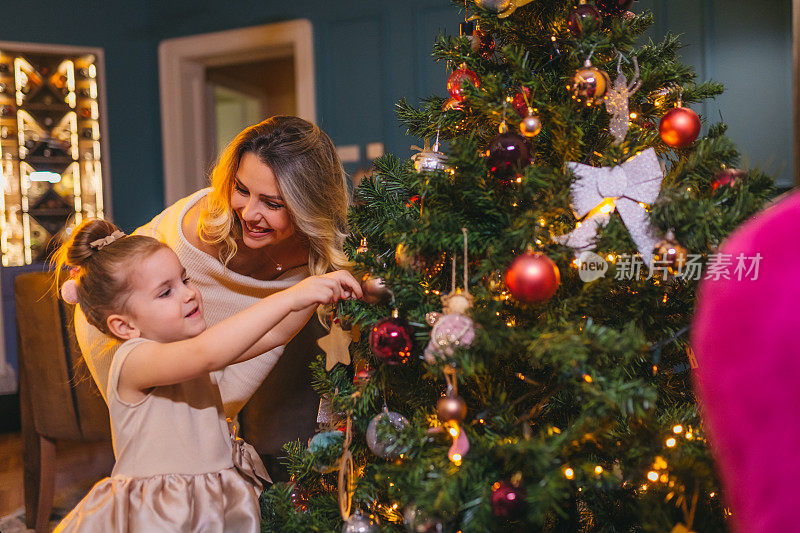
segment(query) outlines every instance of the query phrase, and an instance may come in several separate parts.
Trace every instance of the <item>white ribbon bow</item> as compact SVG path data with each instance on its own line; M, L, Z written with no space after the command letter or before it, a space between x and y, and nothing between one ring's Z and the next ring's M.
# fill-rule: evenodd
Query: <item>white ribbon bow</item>
M642 152L620 165L612 167L595 167L573 162L567 164L568 168L580 178L572 184L571 191L572 207L577 219L590 215L569 234L554 238L557 242L574 248L577 253L594 248L597 230L608 223L611 213L616 209L621 217L645 263L652 268L653 251L659 240L653 236L648 214L641 204L652 204L658 198L663 178L663 172L654 149L650 148Z

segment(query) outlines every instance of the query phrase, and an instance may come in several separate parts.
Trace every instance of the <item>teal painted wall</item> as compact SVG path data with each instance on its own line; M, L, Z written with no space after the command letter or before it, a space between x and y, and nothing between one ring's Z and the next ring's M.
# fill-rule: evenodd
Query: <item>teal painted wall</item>
M639 8L652 10L657 16L653 36L670 32L682 35L682 42L686 45L682 53L685 62L694 66L700 80L714 80L724 83L726 91L723 95L697 109L711 122L725 121L729 127L728 133L742 151L744 166L748 168L758 167L777 177L779 185L791 186L793 181L792 130L792 17L790 0L640 0Z
M253 0L222 3L217 0L73 1L39 0L34 10L26 1L4 6L4 15L0 20L0 40L100 46L106 54L110 162L112 174L112 204L116 221L128 230L142 223L161 209L163 201L157 58L158 43L163 39L298 18L310 18L314 28L319 123L339 145L358 144L363 148L368 142L383 141L388 151L410 156L409 146L418 141L406 138L394 116L393 105L402 96L412 101L434 93L444 94L445 68L428 58L433 39L440 29L455 33L458 26L457 9L446 0L408 0L400 3L383 0L353 0L346 2L299 0L292 2ZM724 81L728 93L698 111L715 120L721 115L730 124L730 134L742 148L748 165L762 167L780 176L782 184L791 183L791 0L756 0L749 2L725 0L640 0L634 8L654 10L658 21L653 36L669 31L684 34L684 59L696 67L701 79Z

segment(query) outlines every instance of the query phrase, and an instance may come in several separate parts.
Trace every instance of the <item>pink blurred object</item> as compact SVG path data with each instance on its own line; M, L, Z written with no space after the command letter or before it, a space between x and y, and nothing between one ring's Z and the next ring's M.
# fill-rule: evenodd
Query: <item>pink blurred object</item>
M466 347L470 346L475 337L474 323L470 318L462 314L451 313L440 315L435 322L431 331L431 338L424 352L425 359L429 364L433 364L438 360L446 359L454 354L454 349L459 346Z
M712 447L726 492L726 503L731 507L734 532L800 532L798 509L800 505L800 311L800 246L795 242L800 226L800 193L794 193L755 216L732 234L718 252L732 256L731 279L706 280L701 283L693 326L691 342L699 365L695 372L695 381ZM739 254L749 257L762 255L757 278L738 281L733 273Z

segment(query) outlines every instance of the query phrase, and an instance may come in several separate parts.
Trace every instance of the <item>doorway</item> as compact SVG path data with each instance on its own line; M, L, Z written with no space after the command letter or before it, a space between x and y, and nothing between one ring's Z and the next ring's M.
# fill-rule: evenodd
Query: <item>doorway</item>
M259 61L210 67L206 69L206 78L212 93L210 100L213 106L213 134L215 138L215 159L233 138L245 127L261 121L266 117L277 115L296 115L296 98L294 82L295 75L293 57L279 57Z
M276 114L292 114L313 122L316 118L312 29L310 21L304 19L260 26L165 40L159 45L159 63L164 163L164 196L166 206L208 185L209 172L220 150L244 127Z

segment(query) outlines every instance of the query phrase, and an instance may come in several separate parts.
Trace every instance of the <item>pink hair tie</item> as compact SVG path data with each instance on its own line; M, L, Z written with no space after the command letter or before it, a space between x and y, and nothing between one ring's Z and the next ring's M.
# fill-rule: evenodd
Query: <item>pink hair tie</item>
M78 290L77 284L75 279L70 279L65 281L61 288L60 292L62 299L66 302L70 304L78 304Z
M110 235L104 238L93 241L89 243L90 247L99 250L108 245L127 235L120 230L116 230Z

